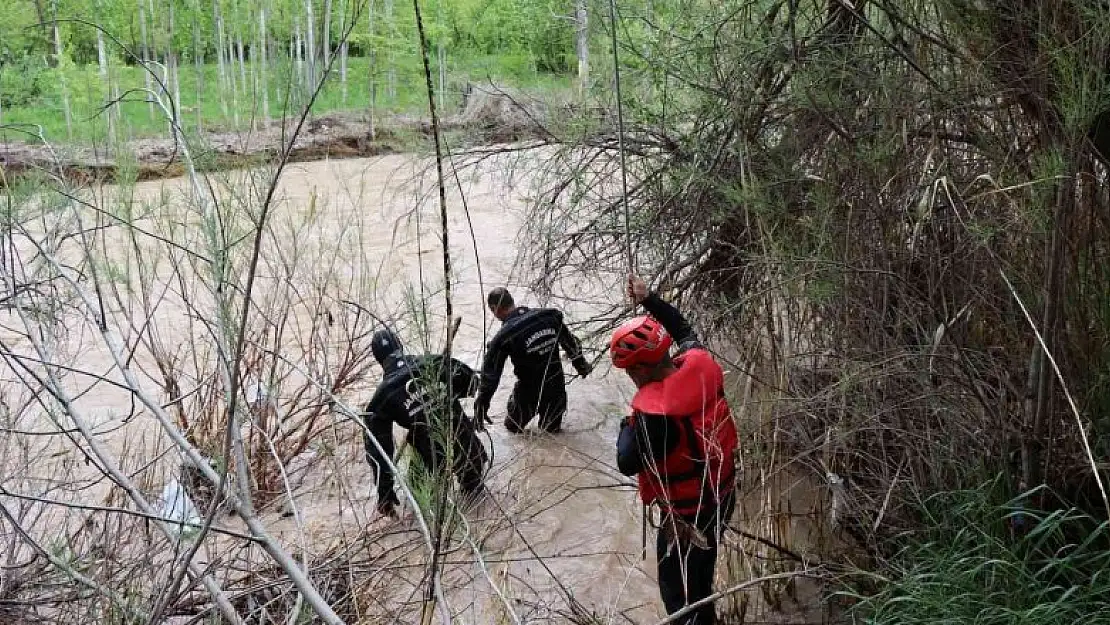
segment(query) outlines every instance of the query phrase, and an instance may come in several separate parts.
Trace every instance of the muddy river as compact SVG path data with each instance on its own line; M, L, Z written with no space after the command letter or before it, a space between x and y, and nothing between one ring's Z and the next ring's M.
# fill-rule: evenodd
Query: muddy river
M565 622L573 600L605 622L648 622L661 615L654 577L653 552L642 559L641 509L628 480L615 470L614 448L618 421L632 393L632 385L602 359L590 378L573 380L568 386L569 406L561 435L539 434L534 422L525 436L509 434L500 423L514 378L509 364L492 403L490 437L494 459L489 485L494 497L475 512L474 533L483 535L482 550L490 562L490 572L523 622ZM426 163L400 157L295 165L282 181L292 205L305 202L313 192L326 201L325 211L335 223L359 230L364 269L372 265L383 312L404 315L397 301L418 292L423 271L433 332L430 343L437 348L442 342L442 263L438 203L426 189L430 176L418 182ZM516 266L518 232L528 189L525 179L511 179L495 172L496 163L488 163L480 172L461 172L465 212L456 186L448 200L450 215L450 248L454 265L453 298L455 313L464 319L454 345L455 356L478 369L485 341L497 330L498 321L484 312L485 293L494 286L508 286L520 305L561 307L571 323L595 316L606 301L622 296L617 283L555 286L553 293L572 291L575 299L541 298L529 290L530 268ZM457 623L511 622L485 576L472 569L472 581L448 592ZM320 499L307 504L306 517L327 516L330 502ZM368 515L373 503L368 486L360 491ZM592 357L604 346L595 341L586 343ZM411 210L424 199L418 220ZM403 338L410 344L419 340L412 332ZM577 325L578 335L584 337L590 328Z

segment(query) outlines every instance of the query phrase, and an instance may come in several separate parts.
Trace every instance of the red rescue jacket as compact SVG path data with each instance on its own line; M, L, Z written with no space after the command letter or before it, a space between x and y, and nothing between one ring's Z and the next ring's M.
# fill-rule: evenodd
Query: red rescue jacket
M663 458L645 459L645 465L638 475L638 489L645 506L658 502L664 509L683 516L693 516L706 506L715 507L721 498L735 487L734 455L739 439L724 393L723 371L707 350L692 347L673 360L678 370L661 381L651 383L639 389L632 401L633 414L629 422L634 425L637 414L661 415L677 424L681 435L677 445Z

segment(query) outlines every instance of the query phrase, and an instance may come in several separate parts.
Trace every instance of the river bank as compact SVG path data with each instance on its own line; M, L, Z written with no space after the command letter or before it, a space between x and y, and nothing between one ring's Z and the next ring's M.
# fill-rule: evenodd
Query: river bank
M366 157L415 151L433 135L430 118L407 115L372 116L367 112L341 112L308 117L290 142L301 120L296 117L260 122L251 129L236 131L214 131L188 137L189 147L199 170L210 171L237 169L273 161L288 150L288 163ZM34 136L34 129L19 128L0 135L0 187L30 176L61 177L77 183L112 183L176 178L186 173L181 147L170 137L135 139L112 151L103 146L55 145ZM495 88L482 87L467 91L459 108L441 117L440 132L451 137L454 147L550 138L545 122L557 107Z

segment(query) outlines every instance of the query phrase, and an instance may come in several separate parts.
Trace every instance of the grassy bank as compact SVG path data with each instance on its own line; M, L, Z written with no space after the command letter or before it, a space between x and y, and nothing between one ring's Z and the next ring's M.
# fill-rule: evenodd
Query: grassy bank
M851 597L856 601L854 622L872 625L919 625L942 623L953 625L1040 625L1072 623L1110 623L1110 552L1107 548L1108 525L1073 509L1041 512L1025 507L1026 498L1004 500L996 482L977 489L936 494L921 503L923 528L896 538L897 550L877 574L868 574Z
M143 71L135 66L115 66L110 73L111 91L95 65L41 70L20 76L0 76L0 88L9 92L17 86L23 90L22 103L0 109L0 125L40 125L45 136L52 141L87 145L104 143L111 137L122 141L165 134L166 126L159 113L151 114L149 106L138 92L119 104L110 120L104 106L114 95L145 87ZM297 82L295 69L288 60L268 65L264 79L261 68L248 62L242 70L237 65L226 68L228 88L222 89L217 65L202 65L199 72L193 65L180 67L179 86L182 122L188 131L215 131L247 129L252 119L273 118L295 111L305 102L308 90ZM316 114L344 111L368 111L371 106L371 86L376 87L375 112L380 115L425 113L427 106L423 70L419 57L407 56L381 61L374 67L368 58L349 58L346 83L341 82L337 62L312 110ZM572 77L537 71L528 55L474 55L449 59L444 100L449 112L460 101L462 88L468 82L497 84L552 95L571 87ZM63 104L63 84L71 105L71 123L67 126ZM21 139L24 135L0 129L0 141ZM261 97L264 84L267 98Z

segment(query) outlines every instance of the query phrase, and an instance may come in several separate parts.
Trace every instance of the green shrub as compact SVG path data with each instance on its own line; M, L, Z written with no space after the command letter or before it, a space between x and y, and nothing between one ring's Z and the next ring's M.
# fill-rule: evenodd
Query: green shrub
M48 69L44 57L27 54L21 54L7 58L0 58L0 105L7 107L24 106L32 104L43 92L43 79Z

